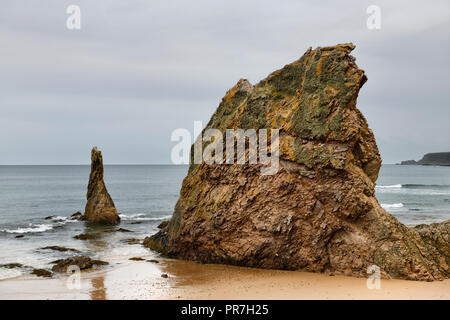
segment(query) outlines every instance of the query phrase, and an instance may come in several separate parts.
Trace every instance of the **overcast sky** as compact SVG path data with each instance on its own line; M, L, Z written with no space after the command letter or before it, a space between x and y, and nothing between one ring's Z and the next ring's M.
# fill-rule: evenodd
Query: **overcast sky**
M109 0L47 0L43 1L8 0L0 2L0 164L86 164L90 162L90 148L96 144L103 151L105 164L170 163L170 150L176 143L170 141L170 133L177 128L193 129L193 120L208 121L227 90L243 77L255 84L271 72L299 58L308 48L352 41L357 47L353 53L360 68L364 69L369 80L360 92L357 105L366 117L375 134L384 163L393 163L407 159L420 159L425 152L450 151L450 79L450 1L275 1L193 0L189 1ZM76 3L81 9L81 30L67 30L66 25L66 7ZM373 3L381 8L381 30L368 30L366 8Z

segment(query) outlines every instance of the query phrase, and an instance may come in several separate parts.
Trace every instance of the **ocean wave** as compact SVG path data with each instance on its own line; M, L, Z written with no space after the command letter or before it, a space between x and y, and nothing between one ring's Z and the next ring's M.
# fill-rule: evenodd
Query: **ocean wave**
M0 268L0 280L3 280L17 277L23 274L23 272L19 270L15 269L10 269Z
M394 185L388 185L382 186L384 185L379 185L378 187L378 185L374 188L383 189L388 189L397 188L395 189L400 188L402 188L402 184L396 184Z
M446 185L430 184L402 184L402 188L411 189L424 189L443 190L450 190L450 185Z
M392 204L381 204L381 207L385 209L392 209L396 208L394 209L402 208L404 207L403 203L396 203Z
M69 218L71 217L55 216L49 219L55 223L60 224L65 224L69 222L69 223L78 222L78 220L73 220Z
M131 215L121 214L119 215L121 219L127 221L127 220L142 221L157 221L169 219L173 216L170 215L163 216L157 217L149 217L145 215L147 214L133 214Z
M143 218L141 219L146 219L152 221L157 221L166 220L172 218L172 215L165 215L167 216L155 217ZM138 219L139 221L139 218Z
M21 233L19 234L26 233L38 233L47 231L53 229L53 226L49 224L29 224L29 227L13 229L0 229L0 232L13 233Z
M425 195L438 195L436 196L445 195L450 195L450 185L444 185L428 184L430 185L422 184L396 184L394 185L384 185L376 186L375 188L378 193L395 193Z
M391 189L395 188L396 189L400 188L409 189L423 189L444 190L450 190L450 185L427 184L426 184L396 184L392 185L377 185L376 188L381 189Z
M127 215L125 214L119 214L120 218L124 220L133 220L137 218L145 216L145 214L140 213L138 214Z

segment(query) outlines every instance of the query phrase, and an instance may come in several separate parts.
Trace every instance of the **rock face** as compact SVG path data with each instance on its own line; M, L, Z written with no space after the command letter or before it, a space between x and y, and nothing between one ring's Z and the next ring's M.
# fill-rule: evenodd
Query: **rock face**
M247 80L241 80L226 94L206 128L215 128L224 132L227 128L257 129L279 128L280 164L278 172L273 175L260 175L260 164L231 165L227 164L191 164L170 222L156 234L145 239L144 245L169 256L209 263L221 263L253 267L324 272L357 276L367 276L367 267L374 265L379 266L382 277L422 280L444 279L450 275L448 237L431 236L431 231L408 227L399 222L382 208L375 197L374 189L381 162L374 136L361 112L356 107L356 100L360 89L367 79L363 70L359 69L350 53L355 48L351 43L310 49L298 60L274 72L253 87ZM433 230L448 231L448 223L435 226Z
M91 170L87 195L87 203L85 209L85 219L90 222L101 224L116 224L120 222L120 218L115 207L114 203L107 190L103 178L103 163L101 151L97 150L97 147L94 147L91 152Z

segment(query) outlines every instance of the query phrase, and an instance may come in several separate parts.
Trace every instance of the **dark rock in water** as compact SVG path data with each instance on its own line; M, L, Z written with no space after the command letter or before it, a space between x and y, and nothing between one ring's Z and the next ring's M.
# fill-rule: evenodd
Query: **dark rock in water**
M422 159L418 161L412 160L401 161L400 165L425 165L446 166L450 166L450 152L441 152L437 153L428 153L424 155Z
M142 261L146 260L140 257L131 257L133 258L129 258L128 260L135 261Z
M167 221L162 221L158 226L159 229L161 229L165 228L168 224L170 220L165 220Z
M104 171L103 168L103 163L101 151L94 147L91 153L91 170L87 195L87 202L85 210L85 217L87 221L99 224L117 224L120 222L120 218L115 207L114 203L107 190L103 178Z
M75 213L70 216L70 220L74 220L83 221L85 220L85 218L81 212L77 212Z
M68 267L72 265L76 265L77 266L82 270L91 268L94 264L92 260L89 257L85 256L77 256L69 258L60 260L52 268L52 271L57 272L63 273L66 272Z
M164 278L168 278L169 277L168 274L164 274L166 273L160 275L162 276L160 277Z
M136 222L131 222L128 224L134 224L132 225L138 224L142 224L142 221L134 221Z
M88 234L81 234L77 235L73 237L74 239L83 240L89 240L96 239L97 237L96 235Z
M48 216L43 219L45 220L50 220L54 218L56 216Z
M145 260L148 262L155 263L159 263L159 261L154 259L149 259L151 260Z
M65 259L59 259L55 260L49 263L52 264L56 264L64 260Z
M120 232L134 232L132 231L127 229L121 228L120 228L115 231Z
M52 277L53 273L47 270L43 269L33 269L31 273L32 274L41 277Z
M205 129L219 129L225 139L227 128L254 129L261 134L261 129L279 129L279 167L272 174L262 175L263 164L205 164L191 164L170 222L156 234L143 240L145 246L169 256L208 263L220 263L253 267L309 271L367 277L368 268L374 265L380 267L381 277L424 280L448 279L450 272L447 250L442 249L442 238L430 239L427 231L424 236L415 228L408 228L383 209L375 197L375 185L381 164L381 160L373 133L369 128L366 119L356 107L358 92L367 79L363 70L359 69L350 53L355 48L351 43L310 49L298 60L274 72L254 86L246 80L241 80L227 92ZM265 154L273 151L269 143L267 147L259 144ZM438 229L448 230L448 225L442 224ZM207 142L199 140L203 147L210 146ZM194 146L190 154L194 158ZM246 143L246 154L250 151Z
M18 263L10 263L6 264L1 264L0 267L3 268L13 269L14 268L23 268L24 266L22 264Z
M134 244L139 244L143 241L140 239L135 238L131 238L129 239L125 239L121 240L121 241L131 245Z
M23 235L16 235L15 238L22 238L25 236Z
M100 260L92 260L92 264L97 266L108 265L109 265L109 262L104 261Z
M39 249L46 250L51 250L63 252L71 251L72 252L80 252L76 249L63 247L57 246L46 246Z

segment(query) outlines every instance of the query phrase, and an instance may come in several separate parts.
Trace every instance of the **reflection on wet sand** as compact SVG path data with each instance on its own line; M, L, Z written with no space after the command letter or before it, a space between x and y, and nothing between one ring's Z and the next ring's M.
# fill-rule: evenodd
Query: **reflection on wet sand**
M203 264L191 261L178 260L174 259L162 259L162 263L160 265L162 272L167 273L176 280L172 282L174 288L185 286L190 286L209 283L215 281L215 279L219 278L225 281L227 279L232 275L233 277L240 276L263 276L266 270L226 265L214 264ZM282 272L284 271L272 270L272 273Z
M90 296L92 300L105 300L106 298L106 289L104 285L104 279L103 275L98 277L94 278L91 279L92 288L90 292Z

